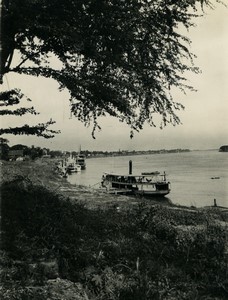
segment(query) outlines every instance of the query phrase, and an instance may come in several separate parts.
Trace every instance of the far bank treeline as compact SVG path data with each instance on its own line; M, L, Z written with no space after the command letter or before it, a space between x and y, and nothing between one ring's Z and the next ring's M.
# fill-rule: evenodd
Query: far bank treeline
M0 159L5 160L15 160L19 158L22 159L34 159L43 157L54 158L59 158L71 155L75 156L79 153L76 151L68 152L70 151L52 150L45 148L37 147L33 146L29 147L25 145L19 144L14 145L10 147L8 144L10 142L6 139L0 138ZM131 151L125 150L120 150L116 151L96 151L84 150L79 152L84 155L88 158L93 157L116 156L123 156L138 155L151 154L172 153L187 152L191 151L188 149L172 149L168 150L164 149L158 150L146 150L140 151L135 150Z

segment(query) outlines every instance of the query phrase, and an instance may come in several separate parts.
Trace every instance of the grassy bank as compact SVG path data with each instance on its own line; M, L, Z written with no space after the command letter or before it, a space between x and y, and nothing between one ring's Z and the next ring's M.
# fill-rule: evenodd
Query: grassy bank
M91 206L86 198L90 197L96 202L96 192L86 191L79 187L72 202L71 192L67 198L70 186L55 174L53 163L39 161L22 165L18 168L19 174L15 171L18 165L5 164L2 174L4 175L1 188L1 282L0 299L64 299L130 300L159 299L227 299L228 293L227 268L227 217L217 209L186 210L172 209L166 206L156 205L148 206L145 202L122 207L125 209L117 210L111 197L104 195L105 210L100 204ZM66 194L59 193L61 186L65 187ZM10 165L16 173L10 172Z

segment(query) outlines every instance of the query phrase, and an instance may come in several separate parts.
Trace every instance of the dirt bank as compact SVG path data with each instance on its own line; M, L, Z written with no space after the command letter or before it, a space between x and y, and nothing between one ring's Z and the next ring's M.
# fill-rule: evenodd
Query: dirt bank
M0 280L3 284L0 288L0 298L6 300L11 299L70 300L107 299L118 300L177 299L227 299L227 231L226 220L216 208L207 210L192 208L176 207L164 202L162 206L153 206L151 201L145 202L141 199L109 195L87 187L72 185L56 173L56 160L39 160L24 162L3 162L1 172L2 185L1 190L1 236L2 248L0 252Z
M64 197L70 198L73 201L79 201L84 203L89 208L97 208L99 207L103 209L108 208L111 206L117 206L121 209L128 208L133 205L137 205L143 202L146 205L162 205L170 207L171 209L184 210L195 212L206 208L187 207L173 204L170 200L165 197L158 201L155 201L151 199L143 199L134 197L110 195L101 190L99 190L89 187L69 183L66 178L63 178L58 172L56 167L57 163L57 159L38 159L34 161L12 162L2 161L0 174L1 178L1 181L8 181L21 176L36 185L41 185L55 193L60 194ZM207 207L206 209L218 210L228 217L228 208L212 207Z
M88 208L99 207L105 208L106 206L109 207L113 205L117 205L121 208L128 207L131 205L139 204L142 200L140 198L132 197L121 196L111 195L107 194L103 191L84 186L74 185L69 183L66 178L61 177L56 169L56 160L48 159L39 159L34 161L10 162L3 162L2 166L1 177L1 181L8 181L21 176L36 185L40 185L45 187L54 192L62 195L69 198L73 201L75 200L83 202ZM173 206L166 198L162 198L159 204L164 205ZM148 200L148 204L157 204L159 203L152 200Z

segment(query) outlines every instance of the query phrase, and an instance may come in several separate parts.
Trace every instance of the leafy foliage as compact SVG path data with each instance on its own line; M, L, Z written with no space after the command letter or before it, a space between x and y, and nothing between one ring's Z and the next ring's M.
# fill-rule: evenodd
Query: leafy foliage
M33 107L21 107L13 110L8 108L8 106L10 106L19 105L21 100L24 98L28 101L32 101L30 99L26 97L25 96L20 90L16 89L15 90L11 90L2 92L0 92L0 107L4 107L0 110L0 116L12 115L15 116L23 116L28 113L36 115L37 113ZM48 129L49 126L55 123L55 122L51 120L45 123L41 123L34 126L24 125L20 127L16 127L0 128L0 135L7 134L21 135L23 134L30 135L34 135L41 136L45 138L51 138L55 136L53 135L60 132L58 131Z
M8 160L8 152L10 147L9 147L8 143L9 141L7 139L3 138L0 137L0 159L6 160L7 158Z
M1 274L5 290L9 290L13 283L19 280L24 287L23 293L26 294L26 287L33 285L45 288L47 281L47 276L42 268L36 268L36 274L29 272L28 266L34 263L56 259L58 268L56 276L82 284L89 299L110 299L114 300L141 299L226 299L228 287L227 276L227 256L226 252L227 228L220 225L219 221L223 220L223 216L211 210L205 211L181 211L159 206L150 207L143 205L124 211L118 211L113 207L103 210L88 210L83 204L64 199L38 186L34 186L29 180L19 176L12 182L5 182L2 187L2 249L3 253L1 263L5 270Z
M78 119L88 125L92 122L94 126L93 131L98 127L98 117L108 114L130 125L132 130L141 130L145 122L155 127L154 115L158 114L161 118L161 128L168 123L175 125L181 123L176 111L184 107L174 100L171 93L173 86L184 91L191 88L186 82L184 75L186 71L198 72L193 63L194 56L189 50L190 40L178 32L178 27L183 26L188 29L193 26L192 19L197 16L197 8L200 4L210 6L210 1L206 0L177 1L173 0L157 0L153 1L137 0L124 1L120 0L67 0L41 1L35 0L17 1L6 1L2 2L2 52L1 75L11 72L36 76L42 76L55 79L59 84L61 89L68 89L70 93L71 111ZM13 57L15 50L20 54L22 60L16 65L12 65ZM58 59L61 65L58 69L50 63L53 57Z
M20 127L19 127L0 129L0 135L5 134L9 134L20 135L24 134L29 135L34 135L41 136L47 138L52 138L57 131L48 129L48 126L56 122L53 121L51 120L46 123L45 124L41 123L34 126L27 125L27 124Z

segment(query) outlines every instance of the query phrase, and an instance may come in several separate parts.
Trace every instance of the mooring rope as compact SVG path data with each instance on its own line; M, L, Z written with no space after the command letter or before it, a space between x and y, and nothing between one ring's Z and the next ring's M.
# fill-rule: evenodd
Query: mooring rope
M90 187L94 187L96 185L101 183L99 182L97 183L96 183L92 185L90 185Z

